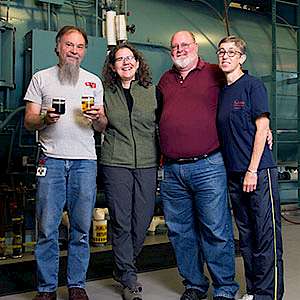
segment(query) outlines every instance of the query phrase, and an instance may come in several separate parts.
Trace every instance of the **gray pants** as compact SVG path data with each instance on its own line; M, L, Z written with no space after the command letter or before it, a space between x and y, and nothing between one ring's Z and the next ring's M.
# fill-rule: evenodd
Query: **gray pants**
M155 202L156 182L156 168L132 169L117 167L103 166L103 178L105 195L109 210L111 220L112 240L112 244L115 266L114 277L126 287L133 288L135 287L137 280L135 261L142 248L146 233L151 221L153 214Z

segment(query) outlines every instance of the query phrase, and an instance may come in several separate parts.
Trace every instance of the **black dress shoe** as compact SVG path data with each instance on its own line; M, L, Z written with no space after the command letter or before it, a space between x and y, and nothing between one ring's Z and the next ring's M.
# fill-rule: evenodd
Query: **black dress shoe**
M202 293L200 290L193 288L187 288L181 297L180 300L198 300L205 299L206 297L206 293Z

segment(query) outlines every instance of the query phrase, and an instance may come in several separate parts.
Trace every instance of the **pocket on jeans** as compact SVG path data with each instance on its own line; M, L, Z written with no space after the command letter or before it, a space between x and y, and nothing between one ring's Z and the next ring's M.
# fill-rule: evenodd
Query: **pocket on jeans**
M223 158L221 153L219 153L221 152L214 154L208 157L207 159L210 164L217 165L224 165L224 163Z
M172 170L170 166L168 165L163 165L162 170L162 180L160 181L165 181L171 177L172 175Z

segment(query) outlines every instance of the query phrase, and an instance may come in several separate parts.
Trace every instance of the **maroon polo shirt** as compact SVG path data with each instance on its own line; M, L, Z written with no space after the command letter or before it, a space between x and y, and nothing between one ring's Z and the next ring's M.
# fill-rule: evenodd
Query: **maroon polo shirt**
M159 125L160 131L160 142L161 150L165 157L174 159L179 158L183 158L194 157L209 153L215 150L219 147L219 143L216 125L217 102L220 89L224 82L224 75L217 65L206 63L199 58L197 67L191 71L189 73L184 80L178 71L174 67L163 75L158 85L158 89L162 99L162 111Z

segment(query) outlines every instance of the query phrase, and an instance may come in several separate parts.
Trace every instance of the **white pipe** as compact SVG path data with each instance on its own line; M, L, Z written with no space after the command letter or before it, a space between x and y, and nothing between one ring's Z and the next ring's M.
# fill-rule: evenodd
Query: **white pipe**
M106 14L106 30L107 44L108 46L112 46L116 45L116 27L115 23L116 13L115 11L107 11Z
M116 18L116 33L117 39L118 41L122 41L127 40L126 22L125 15L123 14L121 15L117 15Z

